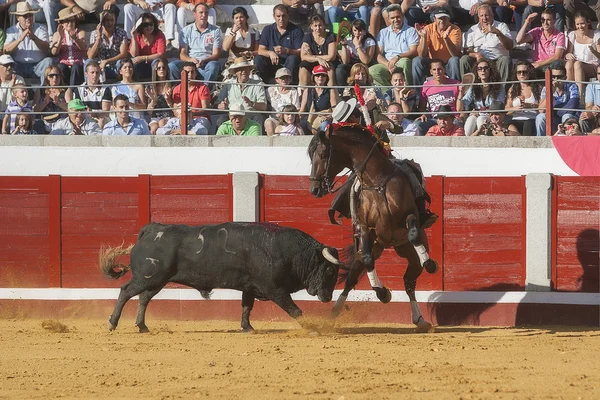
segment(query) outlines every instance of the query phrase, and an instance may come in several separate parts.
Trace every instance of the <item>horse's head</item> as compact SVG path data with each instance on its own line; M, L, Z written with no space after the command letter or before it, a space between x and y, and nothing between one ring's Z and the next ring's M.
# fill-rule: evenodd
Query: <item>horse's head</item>
M331 142L325 132L321 131L314 135L309 145L308 152L312 164L310 178L310 185L309 192L319 199L331 191L332 186L335 175L330 169L330 165L332 152L331 147Z

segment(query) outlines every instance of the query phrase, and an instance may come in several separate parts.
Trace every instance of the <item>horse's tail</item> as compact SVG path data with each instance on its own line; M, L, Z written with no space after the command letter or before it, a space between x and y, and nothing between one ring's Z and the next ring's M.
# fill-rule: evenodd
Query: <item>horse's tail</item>
M348 246L341 250L339 259L347 266L350 267L341 271L338 276L338 284L346 282L351 272L357 266L356 259L356 254L355 245L353 244ZM366 269L363 267L357 279L359 281L366 272Z
M99 266L104 276L110 279L119 279L131 269L130 265L124 265L116 260L121 256L130 254L134 244L126 247L122 244L115 247L102 246L100 250L99 259Z

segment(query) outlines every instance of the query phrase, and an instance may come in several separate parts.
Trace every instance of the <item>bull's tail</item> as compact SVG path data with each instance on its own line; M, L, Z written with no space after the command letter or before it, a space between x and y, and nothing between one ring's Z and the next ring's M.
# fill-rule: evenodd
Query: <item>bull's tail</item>
M119 279L131 269L130 265L124 265L116 260L121 256L130 254L134 244L127 247L122 245L114 247L102 246L100 250L99 259L99 266L104 276L110 279Z
M349 268L340 271L338 277L338 283L345 283L349 276L352 270L357 267L356 258L356 249L354 244L348 246L341 250L340 255L340 260L347 266L349 266ZM365 274L366 270L363 266L358 278L359 281Z

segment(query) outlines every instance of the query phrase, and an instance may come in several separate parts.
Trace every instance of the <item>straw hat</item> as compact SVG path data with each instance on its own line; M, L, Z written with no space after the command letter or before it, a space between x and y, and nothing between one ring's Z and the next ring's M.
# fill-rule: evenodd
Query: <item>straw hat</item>
M83 11L80 7L76 6L72 6L72 7L65 8L59 11L57 20L56 21L60 22L64 20L66 20L73 17L77 17L81 16L82 13L83 15Z
M24 1L17 3L16 10L16 11L10 13L12 14L21 16L29 14L34 14L40 11L40 9L32 9L31 5L28 3Z
M245 57L239 57L235 59L233 64L229 67L229 73L233 73L239 69L250 68L254 68L254 64L253 63L248 61Z

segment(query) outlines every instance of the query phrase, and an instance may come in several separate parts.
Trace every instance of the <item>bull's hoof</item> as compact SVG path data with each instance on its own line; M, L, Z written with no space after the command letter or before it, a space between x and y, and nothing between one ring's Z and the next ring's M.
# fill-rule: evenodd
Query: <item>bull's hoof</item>
M150 332L147 326L145 325L138 325L139 331L139 333L148 333Z
M433 333L435 329L434 330L434 326L430 323L423 320L422 320L417 324L416 329L416 333Z
M433 274L437 272L438 270L438 264L435 260L431 259L428 259L423 265L424 268L428 273Z
M250 326L249 327L243 328L242 327L242 332L248 334L254 334L255 332L254 328Z
M390 302L392 298L392 294L390 290L384 287L382 288L372 288L375 290L377 297L382 303L386 304Z
M335 320L341 313L343 309L343 306L338 307L334 306L331 311L329 318L331 320Z
M109 331L114 331L116 329L117 325L113 325L110 321L110 319L107 323L107 327Z

